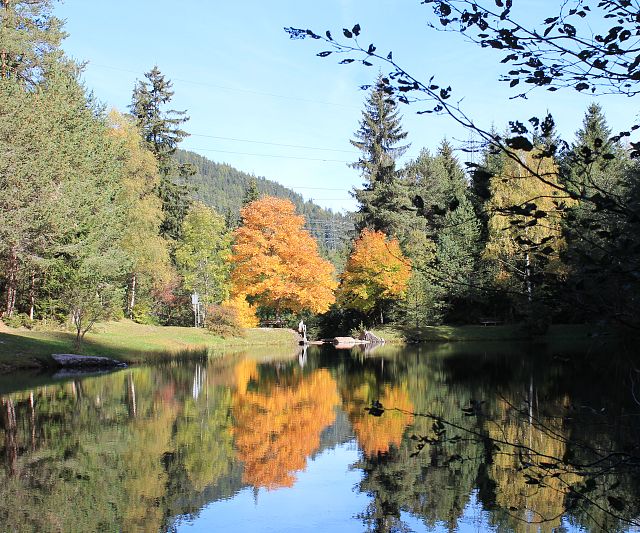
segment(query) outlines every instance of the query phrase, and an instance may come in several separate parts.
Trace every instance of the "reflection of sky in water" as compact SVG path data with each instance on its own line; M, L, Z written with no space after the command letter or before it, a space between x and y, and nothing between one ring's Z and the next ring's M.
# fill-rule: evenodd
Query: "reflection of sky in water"
M487 456L483 442L456 438L452 429L445 447L428 446L415 458L415 435L432 435L433 419L412 414L437 411L458 427L480 428L488 437L522 442L552 457L563 457L568 445L532 421L531 414L548 417L551 430L595 443L617 438L616 446L637 443L637 418L629 417L628 392L601 384L601 373L583 375L579 384L568 378L576 368L552 357L519 358L466 354L424 358L408 352L387 359L354 357L352 353L310 351L302 369L297 354L272 363L246 358L228 358L209 365L192 363L137 368L99 376L77 376L72 380L50 380L47 385L0 396L0 531L276 531L359 531L500 532L583 532L576 524L590 524L579 512L560 517L566 503L566 487L572 484L579 490L583 479L571 473L545 479L545 486L530 486L519 466L521 460L507 449ZM638 477L612 472L596 495L598 505L625 501L632 519L637 513ZM638 531L613 520L590 531ZM482 397L482 417L467 416L470 398ZM386 407L382 416L370 416L365 409L376 399ZM575 409L573 405L607 405L607 412ZM549 519L545 524L526 524L536 516Z
M297 480L294 487L269 491L264 489L259 490L257 500L251 487L244 489L232 499L211 503L201 510L199 516L192 522L181 522L176 529L180 532L239 531L245 532L260 531L269 532L292 531L329 531L335 533L362 530L362 524L353 517L367 506L368 498L354 489L361 477L360 470L352 470L348 467L358 460L357 447L353 441L326 451L308 462L306 470L296 474Z
M297 481L293 487L274 490L260 489L257 494L250 488L245 488L232 498L211 503L203 508L194 520L179 519L175 522L178 533L192 533L216 531L235 532L287 532L305 531L338 533L363 531L367 528L356 516L366 508L370 497L357 491L356 486L361 479L361 470L350 467L360 458L355 440L325 451L309 461L306 470L297 473ZM498 528L489 524L489 513L483 510L475 490L471 500L466 506L455 531L461 533L499 532ZM443 524L430 529L419 519L406 512L401 512L401 519L409 531L441 533L448 533L449 529ZM565 532L585 532L585 529L573 527L564 519L563 526ZM538 527L522 523L526 531L536 532Z

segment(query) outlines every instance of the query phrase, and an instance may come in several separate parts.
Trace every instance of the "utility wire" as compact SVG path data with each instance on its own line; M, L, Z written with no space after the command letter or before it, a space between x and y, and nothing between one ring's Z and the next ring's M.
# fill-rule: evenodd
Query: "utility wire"
M317 147L279 143L264 141L245 139L227 137L210 135L204 134L190 133L189 136L200 137L231 141L238 142L242 142L274 146L278 146L291 148L338 152L354 154L356 153L351 150L338 149Z
M358 107L346 104L308 99L287 95L282 95L278 94L226 86L199 81L176 78L172 78L171 82L179 82L186 83L225 90L233 92L240 92L282 99L299 101L309 103L327 105L347 108L358 109ZM132 73L140 76L140 72L128 69L101 64L89 62L90 66L106 69Z
M264 154L241 152L221 150L216 149L198 148L190 148L191 151L199 152L201 151L222 153L240 155L263 157L288 159L301 160L313 161L328 162L347 163L351 163L350 161L342 160L329 159L317 158L311 158L295 156L290 156L271 154Z

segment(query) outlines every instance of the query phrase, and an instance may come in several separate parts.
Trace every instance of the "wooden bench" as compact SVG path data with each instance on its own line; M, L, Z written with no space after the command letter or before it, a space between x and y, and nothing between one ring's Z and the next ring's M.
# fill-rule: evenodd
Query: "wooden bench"
M479 318L479 323L484 326L496 326L502 323L501 322L501 321L497 319L493 318Z
M277 320L264 320L261 322L261 326L263 327L280 328L284 327L285 325L284 321L280 319L275 319Z

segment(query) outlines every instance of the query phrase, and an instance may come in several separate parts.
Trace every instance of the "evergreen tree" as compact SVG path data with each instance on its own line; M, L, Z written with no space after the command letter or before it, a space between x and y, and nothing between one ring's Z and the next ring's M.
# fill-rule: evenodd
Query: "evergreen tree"
M567 245L566 259L571 268L572 282L569 286L582 304L576 308L580 313L602 311L600 302L609 301L607 315L614 315L624 312L625 304L614 295L622 295L624 286L629 280L622 264L627 262L623 258L629 252L620 248L621 237L628 238L627 229L634 225L633 218L624 217L617 209L602 209L597 199L603 198L630 212L627 178L634 175L628 156L618 142L611 140L611 133L601 107L594 102L587 109L581 129L576 132L576 141L563 159L561 167L561 177L568 191L577 201L568 211L564 228ZM585 318L579 314L576 318Z
M181 226L189 207L188 188L184 183L194 171L184 165L180 166L174 162L173 157L178 145L189 134L180 128L188 119L185 111L167 110L162 109L171 101L174 94L171 82L166 79L156 65L145 75L146 81L139 80L133 92L130 108L132 114L135 118L145 140L158 161L161 178L158 188L158 193L162 201L164 219L161 225L161 235L174 239L180 236Z
M242 208L254 201L260 199L260 193L258 189L257 180L255 177L252 177L249 182L248 186L245 189L242 201Z
M45 71L57 63L59 68L62 58L62 53L59 47L62 40L66 35L63 30L63 22L52 15L52 0L0 0L0 79L13 80L32 88L37 84L42 81Z
M466 178L450 144L445 140L441 144L435 157L424 149L418 158L407 166L406 173L411 190L415 191L414 203L417 207L424 237L420 238L419 229L414 229L409 240L405 241L404 248L415 266L404 307L408 317L407 323L420 325L437 323L451 310L454 303L464 300L483 285L482 277L478 276L477 267L480 249L480 223L474 211Z
M360 170L365 181L362 189L354 189L353 194L359 204L356 229L359 231L365 228L383 232L392 236L399 235L406 209L409 204L407 190L396 167L396 160L406 151L408 145L398 146L408 135L402 128L396 102L388 92L383 79L379 77L367 100L360 125L351 144L362 152L362 157L351 166Z

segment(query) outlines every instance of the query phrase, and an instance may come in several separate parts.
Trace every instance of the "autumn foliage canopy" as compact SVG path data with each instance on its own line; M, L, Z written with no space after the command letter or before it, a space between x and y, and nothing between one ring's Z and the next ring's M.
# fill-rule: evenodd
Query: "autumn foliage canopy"
M382 301L397 300L404 298L411 271L410 262L404 258L397 239L388 239L383 232L364 229L354 244L354 249L349 258L341 282L338 292L338 300L341 305L368 313L372 312Z
M296 312L307 310L317 313L326 312L335 300L333 292L337 285L334 276L334 267L319 256L317 243L309 233L303 229L304 218L295 213L295 207L291 201L266 196L247 205L241 212L243 224L235 233L232 262L234 268L232 279L234 294L245 294L256 304L273 309L277 312L281 310Z

